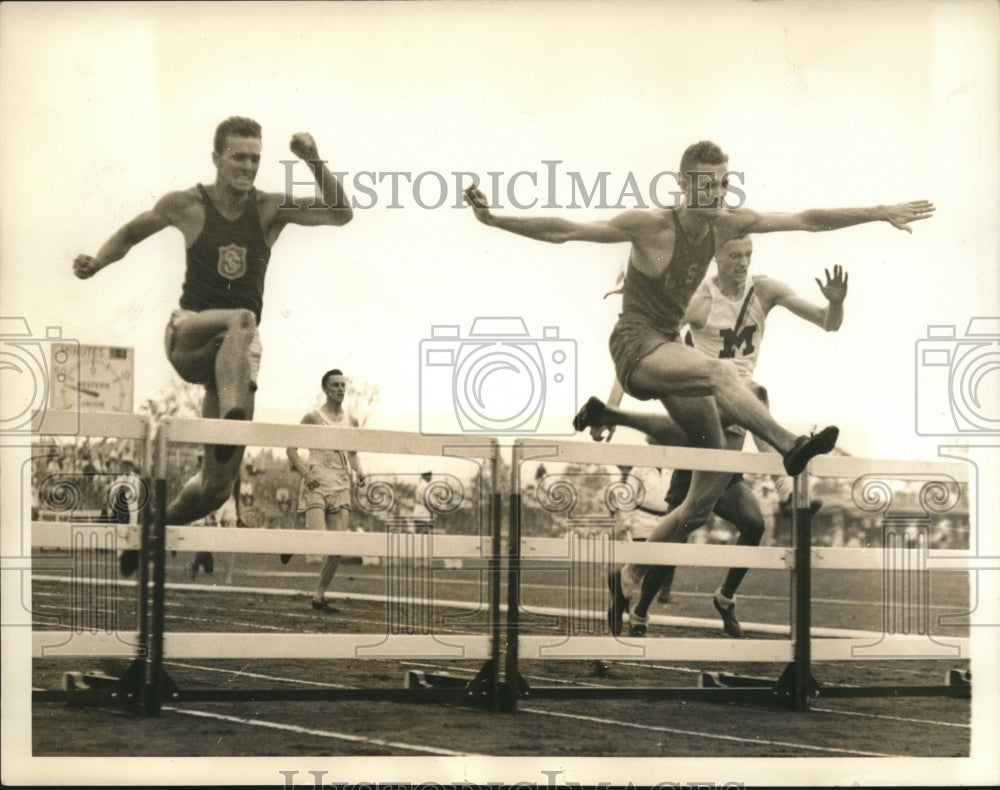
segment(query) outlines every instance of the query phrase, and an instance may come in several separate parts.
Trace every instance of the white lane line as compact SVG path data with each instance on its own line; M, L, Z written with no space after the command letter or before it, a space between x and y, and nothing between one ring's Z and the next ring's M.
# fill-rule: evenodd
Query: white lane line
M167 583L165 588L174 590L267 595L286 597L300 597L305 595L303 591L279 588L246 587L191 583ZM721 628L718 618L704 618L674 615L651 614L651 624L682 627ZM397 599L396 604L422 605L471 611L485 611L488 607L485 601L474 602L458 600L447 600L436 598L431 601L409 597ZM812 635L818 638L832 638L877 639L885 636L882 631L833 628L813 626ZM790 635L789 625L744 621L742 625L745 631L772 634L786 637ZM327 592L327 600L352 600L385 603L387 595L352 592ZM566 614L566 608L538 605L523 604L522 609L528 614L561 616ZM42 580L63 583L106 583L100 580L72 579L68 577L33 575L33 580ZM873 606L882 606L874 602L844 601L840 602L829 599L813 599L813 603L837 603ZM580 616L588 616L592 619L604 620L606 612L576 612ZM501 603L500 612L507 612L507 606ZM939 607L953 611L955 607ZM756 597L747 595L746 600ZM553 589L551 584L545 589Z
M873 757L896 757L905 755L807 745L799 743L748 738L652 725L646 725L616 720L528 708L518 705L518 711L547 716L577 720L596 724L617 726L629 728L682 735L687 735L754 745L777 746L811 751Z
M243 575L252 578L316 578L316 572L283 571L265 571L247 570ZM813 598L812 603L825 605L875 607L882 606L882 602L867 599ZM789 596L750 593L740 594L740 601L778 602L787 604L790 600ZM434 585L461 585L466 586L477 583L467 579L449 578L447 574L434 572ZM384 573L352 570L349 575L360 579L384 581ZM712 596L712 592L696 592L671 590L671 595L694 599L707 599ZM521 589L549 590L565 586L560 584L522 582ZM956 607L944 604L929 604L926 608L953 611ZM465 569L469 574L480 569Z
M314 681L249 672L244 669L236 670L192 664L174 661L164 661L165 665L210 672L214 672L232 675L233 679L238 678L249 678L283 682L294 684L316 686L325 688L344 689L352 689L356 687L346 685Z
M165 614L163 619L167 620L178 621L182 623L191 622L206 624L210 625L218 623L230 627L243 627L253 629L291 633L301 633L301 629L276 626L265 625L255 621L242 621L229 618L196 617L183 615L177 615Z
M700 674L713 671L705 668L695 668L656 664L651 662L647 663L639 663L607 659L606 663L612 666L625 666L648 670L652 670L691 674ZM908 674L919 679L925 679L927 669L918 667L900 667L892 669L897 675ZM742 677L746 677L767 682L777 682L774 677L768 677L752 675L747 675L740 673ZM820 664L825 662L813 661L813 666ZM835 688L838 684L831 683ZM857 666L863 665L859 661Z
M810 710L814 711L839 715L881 719L901 722L934 725L939 726L971 729L971 724L936 721L905 717L901 717L864 712L837 710L810 706Z
M244 670L234 670L177 662L166 661L166 665L211 672L230 674L236 677L243 677L331 688L345 689L354 688L350 686L248 672ZM971 729L971 724L946 722L863 712L847 711L811 706L812 711L839 715L949 727ZM476 671L463 668L411 661L400 661L401 665L435 670L443 673L475 675ZM535 680L577 685L586 687L611 688L605 684L591 683L539 676L526 676L525 680ZM689 670L685 668L664 667L658 669L673 669L685 672L700 672L703 670ZM623 664L640 668L648 668L647 665L622 662Z
M454 751L438 747L431 747L354 735L326 730L321 730L259 719L246 718L195 710L176 708L172 706L164 706L161 708L179 714L277 730L303 735L391 748L440 756L486 756L475 753Z

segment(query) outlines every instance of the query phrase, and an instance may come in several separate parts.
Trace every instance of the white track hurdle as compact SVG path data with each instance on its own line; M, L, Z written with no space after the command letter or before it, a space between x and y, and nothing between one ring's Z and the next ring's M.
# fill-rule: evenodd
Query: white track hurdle
M496 491L499 447L495 439L461 436L428 436L407 433L218 420L167 420L161 425L156 442L155 494L157 519L147 548L152 565L151 632L149 647L150 686L144 694L146 713L155 714L164 695L173 701L255 699L380 699L457 701L489 707L498 698L500 642L499 580L500 512ZM331 533L301 530L207 529L165 525L167 448L171 442L321 449L455 458L478 464L490 486L479 501L480 535L470 536L395 533L387 527L385 534ZM163 620L165 551L180 550L381 556L387 561L386 629L377 633L294 635L165 633ZM185 691L177 688L163 672L163 655L173 658L303 658L348 659L432 657L438 659L478 659L486 661L475 682L445 688L284 690L280 689ZM448 556L476 562L489 579L486 621L480 634L438 633L426 609L433 595L431 560ZM389 515L397 495L387 483L366 485L363 507L371 513ZM443 509L458 505L451 493L438 498ZM429 499L435 498L432 482Z
M914 540L912 515L896 525L886 513L893 497L887 479L915 479L925 483L920 500L930 512L945 512L957 502L959 484L969 480L963 464L872 460L831 456L817 457L796 480L792 549L612 541L607 530L586 530L585 520L570 520L565 539L522 537L522 465L529 461L691 469L776 475L785 473L778 455L642 445L636 446L523 439L514 448L508 596L508 651L505 671L506 709L515 708L518 698L568 698L611 697L732 699L787 705L803 711L818 690L810 668L811 660L969 658L969 639L935 637L930 631L927 574L931 568L971 567L967 551L928 550L927 525ZM569 601L606 601L606 568L629 563L778 569L790 572L790 638L740 640L614 637L583 634L573 626L573 616L594 619L594 611L567 611L567 631L555 636L525 636L519 620L526 611L519 598L522 575L530 568L564 569L579 564L592 564L595 572L568 572ZM703 675L701 689L591 689L559 687L528 688L517 668L522 659L604 659L751 662L789 662L784 676L771 685L732 676ZM884 632L814 640L811 625L811 572L813 568L870 569L883 572ZM837 549L811 546L808 475L854 479L854 500L862 510L883 514L884 547L877 549ZM856 696L938 694L966 696L969 685L964 675L952 672L946 686L823 688L823 696ZM568 514L576 501L571 481L558 479L542 494ZM615 480L606 487L603 498L608 507L629 505L623 484ZM591 585L589 593L571 588L581 583ZM603 620L603 603L595 608Z
M43 659L77 656L112 658L134 656L143 651L145 639L141 625L138 631L122 628L118 618L117 553L122 548L139 549L144 541L143 531L147 524L104 523L76 520L73 516L82 499L81 488L88 483L84 475L77 473L64 473L53 480L58 508L68 516L68 520L50 521L33 520L31 524L31 547L41 549L56 549L69 552L69 559L39 563L48 571L65 574L70 580L69 620L62 629L32 631L33 657ZM130 440L137 451L137 464L147 475L151 467L152 451L148 418L131 414L96 412L62 412L49 410L35 413L32 429L35 436L109 438ZM111 500L123 496L127 504L142 511L149 502L150 488L147 477L141 477L137 486L123 483L113 489L108 479L108 511L121 517ZM148 617L145 596L139 595L138 622L143 623ZM148 583L148 575L139 575L139 589ZM36 698L45 698L46 692L36 692Z
M526 439L513 443L506 558L502 552L500 445L492 437L428 436L407 433L216 420L169 420L162 422L153 448L155 520L148 511L142 527L114 527L117 547L139 548L139 632L126 635L91 632L35 631L35 657L78 655L135 656L123 679L87 677L91 690L70 695L83 702L116 695L140 715L156 715L163 701L342 699L446 701L511 712L525 698L676 698L752 701L806 710L818 687L811 674L811 660L969 658L968 639L934 637L929 626L927 573L972 568L968 552L929 550L925 527L892 520L890 479L923 480L921 501L930 512L946 512L968 473L959 463L898 462L836 457L815 458L807 471L814 476L853 479L857 507L882 516L884 539L881 549L836 549L811 546L807 474L796 479L792 548L633 543L617 541L585 520L570 521L565 538L523 538L522 466L530 461L679 468L764 474L783 474L778 455ZM370 534L254 529L225 530L165 524L168 448L173 442L324 449L456 458L479 464L490 491L480 492L481 528L477 536L384 533ZM382 556L387 560L386 628L378 633L319 635L165 632L165 560L167 550ZM594 626L595 589L603 592L606 567L623 562L780 569L789 572L791 595L789 638L740 640L612 637ZM163 670L164 657L193 659L258 658L366 659L423 657L485 660L477 678L468 683L441 676L412 677L404 689L256 689L252 691L178 689ZM783 676L773 684L732 676L704 673L701 688L527 687L518 667L526 659L609 659L788 663ZM811 625L811 569L871 569L883 572L883 633L817 639ZM461 557L488 574L488 611L478 633L437 633L423 606L432 596L429 560ZM567 625L564 634L528 634L521 617L533 614L520 600L524 572L547 568L567 571L567 602L559 616ZM823 696L968 694L969 681L954 672L948 686L822 688ZM149 438L146 421L127 415L87 415L79 434ZM33 524L34 545L70 548L78 543L63 525ZM390 516L394 493L375 484L366 493L366 510ZM572 514L571 486L545 493L563 513ZM501 607L501 563L508 562L506 620ZM605 501L620 503L622 494L611 485L605 493Z

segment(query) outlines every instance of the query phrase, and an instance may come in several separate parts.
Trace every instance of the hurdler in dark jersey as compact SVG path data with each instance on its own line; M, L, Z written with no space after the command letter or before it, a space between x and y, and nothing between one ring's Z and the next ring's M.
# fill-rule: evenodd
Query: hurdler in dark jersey
M909 223L929 217L935 209L928 201L863 208L814 209L800 212L761 214L741 206L729 209L724 203L730 173L728 158L712 141L703 140L685 149L677 176L684 202L669 214L661 208L625 211L611 218L579 222L560 217L514 216L493 213L487 195L474 183L463 193L478 222L531 239L557 244L575 241L607 244L630 243L629 268L624 287L623 311L609 341L618 381L628 393L643 399L659 398L680 426L686 440L704 449L724 449L725 441L719 414L762 438L782 453L785 470L790 476L802 473L811 457L833 450L839 431L833 425L812 436L797 436L776 422L725 361L706 357L676 340L684 309L706 272L716 239L737 239L752 233L784 231L827 231L873 221L884 221L909 232ZM689 493L679 508L665 516L649 536L648 541L681 541L706 521L731 479L730 473L695 473ZM609 576L612 604L607 613L611 634L621 634L623 615L628 612L633 625L645 623L648 605L659 589L665 575L664 567L635 564ZM592 396L572 420L575 431L627 424L598 398ZM694 244L685 231L705 237ZM642 581L631 585L627 595L622 580ZM642 597L632 609L630 596ZM637 270L661 274L642 276ZM734 617L730 608L724 617Z
M703 279L714 254L714 234L709 230L700 242L693 243L679 222L676 209L670 211L676 236L670 262L662 273L654 277L648 277L630 263L623 284L622 317L640 317L651 327L673 338L677 336L681 320L693 294Z
M172 312L163 338L168 360L182 380L205 386L202 417L236 420L252 420L261 350L257 328L261 318L264 283L272 246L288 224L312 227L344 225L354 214L340 183L321 158L313 136L303 131L293 135L288 148L310 172L323 199L298 202L291 193L271 193L254 190L254 181L261 163L261 126L251 118L231 117L217 125L211 157L216 171L214 184L169 193L120 228L101 246L96 255L79 254L73 262L74 275L84 280L128 254L135 245L170 226L182 232L186 253L186 267L179 309ZM166 507L164 516L169 524L187 524L219 508L230 496L238 479L244 447L224 444L205 445L200 468ZM122 551L119 568L123 576L134 573L140 562L137 551Z
M609 340L609 345L618 380L627 392L640 399L655 397L656 393L640 391L630 386L631 375L640 361L660 346L676 339L685 310L693 294L702 280L714 255L714 235L710 227L701 241L693 242L679 221L677 208L670 211L674 233L674 245L670 261L663 271L652 278L639 271L630 258L622 291L623 299L622 312Z
M186 271L180 303L181 308L194 311L217 309L243 308L253 311L258 325L261 319L262 301L265 277L271 251L264 238L257 206L256 190L251 190L245 209L237 219L231 221L222 216L202 185L198 184L197 189L204 206L204 226L199 236L186 252Z

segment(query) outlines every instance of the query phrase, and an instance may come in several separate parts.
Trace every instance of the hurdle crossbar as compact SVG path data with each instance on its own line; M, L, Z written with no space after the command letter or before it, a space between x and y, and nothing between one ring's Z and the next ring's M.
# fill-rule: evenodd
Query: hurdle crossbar
M791 549L732 546L696 546L608 541L597 550L571 557L577 563L606 563L613 551L613 562L784 569L790 573L790 640L756 640L658 639L577 635L529 636L520 632L522 606L519 589L526 562L565 559L570 555L567 539L525 538L522 534L521 466L528 461L653 467L777 475L785 473L779 455L646 445L636 446L522 439L515 442L511 474L506 683L506 709L515 709L520 698L601 698L617 696L668 699L728 699L782 705L798 711L806 711L820 688L810 671L813 660L855 660L859 657L924 658L929 636L888 634L854 643L847 639L814 639L811 617L811 574L813 567L886 569L883 549L837 549L812 546L809 477L926 476L968 483L967 467L957 463L915 462L823 456L813 459L806 470L794 479L793 542ZM527 651L535 659L556 658L565 659L626 658L630 660L708 660L788 662L784 675L771 682L712 673L714 681L698 689L625 689L550 687L529 688L519 673L519 663ZM844 692L822 693L827 696L939 695L967 696L968 683L949 683L945 686L850 687ZM934 568L973 568L975 561L962 551L934 552ZM942 657L968 658L968 639L948 639L938 643ZM925 552L915 548L898 551L894 558L904 567L916 567L925 560ZM725 689L735 696L714 696ZM860 651L875 648L865 657Z
M146 462L154 471L155 521L148 508L141 526L114 525L118 547L139 548L139 632L106 634L41 631L33 634L35 656L99 655L136 657L123 679L88 676L66 682L78 701L90 702L110 688L140 715L156 715L164 701L260 699L350 699L459 702L493 710L516 710L518 700L533 698L632 698L736 700L806 709L819 688L811 672L812 661L919 657L927 639L887 633L873 641L856 634L848 638L819 638L811 622L811 571L815 568L885 568L883 550L811 547L808 477L942 476L957 483L969 482L968 466L959 463L913 462L828 456L816 458L796 481L792 549L610 542L615 561L779 569L789 572L791 589L789 638L732 641L699 639L634 639L587 635L529 635L522 632L521 584L528 563L568 558L567 539L524 538L521 467L529 460L771 474L784 473L779 455L685 448L521 439L514 443L509 494L507 604L501 605L502 497L499 444L492 437L447 436L222 420L165 420L154 443L149 441L149 421L134 415L48 413L36 415L37 433L142 439ZM193 634L165 632L166 550L384 555L388 535L184 527L165 524L167 448L174 442L247 446L279 446L462 458L489 466L488 530L478 537L431 535L437 554L481 560L489 570L489 621L484 634L396 633L330 635ZM164 672L164 658L246 658L251 640L264 658L395 658L420 656L486 660L481 671L470 684L445 676L408 677L405 689L253 689L180 690ZM714 672L697 689L528 687L518 670L526 652L539 659L582 659L608 655L610 645L615 657L636 660L709 660L789 662L784 674L775 683ZM970 688L966 677L943 687L824 687L823 696L947 694L960 697ZM919 565L938 570L971 570L977 561L961 551L937 551L928 559L917 549L903 549L893 556L906 567ZM33 545L69 547L67 523L36 522L32 525ZM968 658L968 639L947 639L940 653L951 658ZM604 561L604 554L581 554L576 560L592 569Z
M254 634L165 634L162 621L166 594L164 579L166 549L341 554L389 556L388 545L398 534L326 534L307 531L227 530L166 526L166 451L172 442L245 446L277 446L460 458L486 465L492 491L486 501L486 532L476 536L428 535L437 554L482 559L490 573L498 575L501 528L498 493L499 442L489 437L431 436L399 432L258 423L243 421L170 419L161 424L156 443L156 521L151 539L154 582L150 600L155 631L150 646L150 673L154 680L145 713L155 714L166 695L173 701L219 699L392 699L400 701L451 700L499 710L501 682L499 676L500 639L499 582L491 577L488 587L490 620L486 635L388 633L396 627L388 623L386 634L281 636ZM173 684L162 669L165 655L204 658L246 657L252 653L259 658L303 658L348 659L426 657L453 659L483 659L487 661L475 679L461 688L408 687L400 689L257 689L245 691L226 689L186 691ZM232 544L239 537L239 548Z

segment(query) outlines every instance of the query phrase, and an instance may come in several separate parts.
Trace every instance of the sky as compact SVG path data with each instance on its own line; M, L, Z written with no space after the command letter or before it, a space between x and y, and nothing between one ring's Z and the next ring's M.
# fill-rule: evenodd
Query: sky
M837 263L851 275L844 325L830 335L777 310L771 314L756 378L768 387L774 416L797 431L838 423L844 451L880 458L934 459L941 439L916 433L914 411L919 398L946 410L949 383L918 363L930 325L954 326L958 344L971 318L1000 315L998 8L991 2L717 2L598 2L221 4L4 3L0 8L0 316L24 318L37 338L51 326L80 343L135 348L136 403L156 395L174 379L162 349L163 328L180 295L184 244L175 229L163 231L87 282L70 274L75 255L95 252L115 230L167 192L214 180L211 151L214 128L227 115L250 115L264 127L258 189L285 191L291 134L307 130L360 205L345 228L287 228L273 249L265 296L257 420L295 422L317 403L319 373L334 366L381 391L370 427L420 431L422 398L440 398L452 379L424 364L433 326L456 325L465 339L476 317L520 317L539 347L562 349L576 381L546 388L545 417L562 425L588 394L607 395L614 374L606 343L620 308L619 297L604 298L628 257L627 245L541 244L480 225L457 201L458 184L496 172L505 214L605 219L630 176L646 196L653 175L675 169L687 144L711 138L728 153L750 207L766 212L932 200L938 212L906 234L880 222L823 234L791 233L756 236L752 271L781 279L811 301L822 301L814 279ZM607 172L608 207L574 204L572 171L588 186ZM3 367L4 410L19 409L25 382ZM393 201L393 173L424 174L418 194L402 175ZM997 392L996 366L985 369L984 380ZM658 404L625 400L628 407L658 411ZM545 327L557 327L559 340L546 340ZM301 164L291 180L306 180Z
M287 228L274 248L265 291L257 419L293 423L318 402L317 375L334 366L381 389L371 427L420 431L420 404L454 377L426 365L420 350L435 325L458 325L463 339L477 316L521 316L533 341L553 325L577 373L545 391L546 419L571 410L590 394L607 395L614 374L606 342L620 306L619 296L603 299L628 256L627 245L547 245L481 226L456 199L470 172L499 187L503 212L584 220L612 217L630 175L648 203L652 176L676 169L683 149L696 139L713 139L728 153L750 207L762 211L885 204L927 198L938 212L907 235L881 222L825 234L789 233L756 236L753 271L783 280L808 299L823 302L814 279L838 262L851 274L844 326L829 336L779 309L772 313L756 378L768 387L778 420L799 431L835 422L843 428L842 448L859 456L917 458L935 455L937 440L916 435L913 414L915 398L947 399L946 387L915 366L915 348L931 324L955 325L960 338L971 316L997 315L997 145L995 9L985 4L629 3L609 19L602 5L446 3L250 6L240 15L215 7L50 4L5 6L2 66L17 78L3 86L2 314L27 317L34 333L51 324L82 343L136 348L136 402L157 394L174 376L162 352L162 328L180 293L184 250L179 232L168 228L89 281L72 278L70 264L77 253L94 253L113 231L166 192L214 179L210 153L215 124L232 113L255 117L263 126L263 158L256 186L273 192L307 179L303 165L287 170L289 136L307 130L360 207L345 228ZM573 171L587 188L605 171L609 195L603 207L574 194ZM671 201L669 177L658 182L661 202ZM632 409L660 410L659 404L627 400ZM311 197L310 184L295 184L295 194Z

